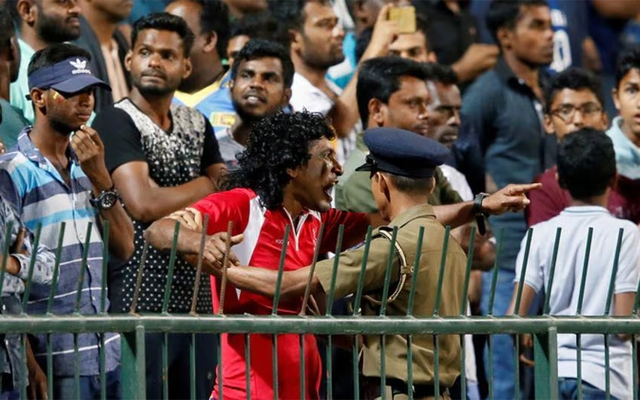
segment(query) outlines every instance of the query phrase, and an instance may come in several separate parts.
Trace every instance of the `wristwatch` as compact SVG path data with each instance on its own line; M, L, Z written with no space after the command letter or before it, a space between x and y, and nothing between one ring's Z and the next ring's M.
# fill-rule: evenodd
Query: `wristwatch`
M113 207L121 198L113 185L111 188L106 190L102 190L96 198L92 193L92 197L90 200L91 205L101 211L106 211Z
M486 232L486 221L485 223L486 214L483 210L482 206L482 202L485 198L489 196L488 194L484 193L478 193L475 197L472 212L475 216L476 221L478 228L478 232L483 236Z

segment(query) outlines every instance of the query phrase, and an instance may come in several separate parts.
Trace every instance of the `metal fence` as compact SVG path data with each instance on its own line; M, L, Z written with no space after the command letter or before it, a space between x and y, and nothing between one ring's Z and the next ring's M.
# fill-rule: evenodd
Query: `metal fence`
M327 398L333 398L332 383L335 379L331 354L335 335L404 335L408 344L407 370L409 388L413 384L412 338L417 335L459 335L461 340L460 366L463 398L466 398L464 334L489 334L488 345L490 350L496 334L532 334L534 339L536 399L558 398L557 344L558 334L576 334L578 343L578 360L580 360L580 336L586 334L600 334L604 336L606 365L608 371L610 334L632 334L633 379L638 376L636 334L640 334L640 320L637 316L639 298L636 294L633 315L625 317L580 315L589 264L585 262L580 289L580 302L577 315L560 317L549 315L549 292L559 289L552 276L546 284L546 294L542 315L529 317L488 315L480 317L466 315L467 292L473 257L468 257L461 309L458 316L439 316L436 308L431 316L413 316L412 311L417 278L411 280L408 315L387 315L384 299L378 316L364 316L359 313L363 291L363 273L353 298L353 315L331 316L331 308L323 315L281 316L274 313L268 316L219 314L197 316L195 309L198 285L195 286L191 313L179 315L167 313L173 276L179 225L176 224L166 283L162 312L157 314L136 314L136 300L144 271L144 254L138 272L136 294L129 314L109 314L106 310L108 242L104 244L103 282L101 308L97 315L78 314L80 294L76 297L76 313L56 316L51 311L60 269L61 246L65 227L62 223L58 244L52 287L46 315L29 315L24 312L20 315L2 314L0 318L0 333L19 333L24 343L29 333L46 333L48 353L45 372L48 378L49 399L53 399L53 365L51 351L51 333L80 333L97 333L102 335L101 353L102 399L106 398L104 336L107 332L121 333L123 397L127 399L146 399L145 378L145 333L164 332L163 369L167 369L167 335L174 333L191 333L190 354L191 377L195 375L195 333L230 333L246 335L246 360L250 359L249 337L253 334L272 334L274 352L279 334L299 334L302 346L304 334L325 335L327 356L325 366ZM359 383L358 344L353 340L353 377L355 398L362 398ZM621 229L612 270L606 309L610 311L622 237ZM435 303L440 304L449 230L447 227ZM514 339L515 387L519 390L519 342ZM389 292L395 233L390 248L384 293ZM489 398L493 398L492 352L488 351L488 372ZM493 309L498 270L493 268L489 310ZM5 252L0 273L0 290L3 282L7 254L10 244L10 233L4 245ZM555 240L551 270L555 269L561 233L559 228ZM334 261L334 278L340 255L343 231L341 226ZM439 347L434 348L436 399L439 385L438 367ZM381 374L384 385L386 363L384 341L381 341ZM278 366L275 357L273 363L274 398L277 398ZM25 311L32 283L27 279L22 306ZM277 286L272 309L277 310L281 289ZM328 291L328 305L334 301L334 281ZM284 263L284 255L279 262L278 286L281 281ZM499 260L502 234L498 233L496 266ZM588 260L592 235L592 229L588 234L586 260ZM366 254L370 245L371 233L370 228L364 245ZM302 373L305 367L304 352L300 351L300 368ZM282 254L286 252L289 230L285 233ZM301 373L301 393L305 392L305 374ZM225 364L218 344L218 365ZM36 259L32 255L29 273L31 277ZM527 265L526 256L519 282L522 282ZM38 227L33 248L37 249L40 233ZM528 255L532 233L529 229L526 251ZM108 238L109 225L103 226L103 238ZM195 383L191 380L191 398L195 398ZM638 399L637 385L634 380L633 398ZM413 263L417 274L420 251ZM611 391L608 373L606 377L607 392ZM80 372L76 364L75 379L79 381ZM21 387L21 398L26 399L26 389ZM468 254L472 254L474 243L471 239ZM578 380L581 376L581 363L578 361ZM82 265L86 267L86 245ZM168 392L168 383L165 379L165 399ZM91 226L89 226L86 242L90 240ZM202 267L201 262L196 273L200 276ZM82 275L78 282L78 288L82 288ZM422 243L423 231L421 231L418 246ZM249 364L246 383L249 389ZM521 289L515 302L520 303ZM313 264L318 257L318 245ZM367 267L363 261L362 271Z

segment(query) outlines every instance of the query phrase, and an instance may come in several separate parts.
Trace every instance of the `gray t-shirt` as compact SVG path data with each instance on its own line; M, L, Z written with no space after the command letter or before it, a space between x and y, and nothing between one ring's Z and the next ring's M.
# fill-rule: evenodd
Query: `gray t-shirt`
M230 171L238 169L238 162L236 156L245 150L245 147L239 143L234 139L232 134L231 129L226 129L218 140L219 150L225 164L226 168Z

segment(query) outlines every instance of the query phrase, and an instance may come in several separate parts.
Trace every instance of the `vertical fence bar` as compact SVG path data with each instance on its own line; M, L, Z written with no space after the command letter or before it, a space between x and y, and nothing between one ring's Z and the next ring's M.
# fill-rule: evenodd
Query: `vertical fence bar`
M102 268L101 296L100 311L101 314L106 314L107 287L106 286L108 278L107 271L108 273L109 251L109 235L110 225L109 220L105 219L103 223L103 232L102 237L103 241ZM101 400L106 400L106 360L105 337L104 332L99 334L100 341L99 356L100 388L100 394Z
M20 334L21 348L21 357L22 359L18 368L22 368L22 375L23 379L27 379L28 375L27 357L26 351L28 338L26 333ZM20 387L19 391L21 399L27 399L27 386L26 382L20 382Z
M358 282L357 291L354 300L354 306L353 315L354 317L360 315L360 306L364 284L364 276L366 269L372 233L372 227L369 225L365 238L363 253L363 260L361 266L360 277ZM359 351L357 341L359 336L355 336L352 347L352 361L353 371L354 393L354 398L360 398L359 391L359 374L358 353Z
M196 340L195 333L191 333L190 336L189 347L190 381L190 396L191 400L196 400L196 385L195 381L196 373L196 364L195 360L196 354ZM204 225L207 226L207 224Z
M589 263L591 246L593 235L593 229L591 226L588 231L587 240L585 251L585 255L581 280L577 309L577 314L578 316L582 314L582 308L587 275ZM582 373L581 350L581 334L577 333L576 337L577 349L576 347L577 365L578 397L578 398L582 398L583 387L582 382Z
M494 263L489 301L487 313L488 316L493 316L493 306L495 298L495 293L497 282L499 260L502 252L501 251L503 241L504 229L501 229L498 234L496 249L496 257ZM494 380L493 367L493 335L489 334L487 343L488 349L488 379L489 399L494 399L494 385L493 378Z
M303 298L302 305L299 315L301 316L305 316L309 297L310 295L311 285L315 270L317 261L319 254L325 227L322 222L317 238L314 250L311 267L309 273L307 284Z
M282 279L286 257L286 253L288 244L288 239L290 230L290 226L287 224L283 240L283 245L280 258L278 272L276 287L273 303L272 312L273 317L277 316L279 302L281 289ZM272 356L273 392L274 400L278 400L279 396L278 373L278 336L275 334L272 341Z
M51 311L53 304L53 302L57 292L57 288L61 258L61 251L63 243L66 225L66 222L61 222L55 255L55 261L51 286L50 295L48 299L46 313L47 315L51 315ZM52 351L53 353L51 333L46 333L46 343L47 353L46 357L47 379L47 384L48 398L53 400L53 358Z
M618 271L619 259L624 231L621 227L619 230L612 269L605 309L605 315L610 317L611 307L613 300L615 285L615 279ZM610 340L609 335L605 333L604 335L605 355L605 387L607 400L611 398L610 377Z
M393 227L392 235L385 274L383 290L380 308L380 315L381 317L385 316L391 277L391 272L396 254L395 246L397 237L397 227ZM385 335L380 335L381 374L380 387L382 400L386 400L386 339ZM362 281L364 275L360 277Z
M387 260L387 265L385 273L384 283L382 296L380 310L380 316L386 316L386 307L388 302L388 298L389 290L391 279L391 272L393 268L393 265L396 254L396 250L395 248L397 237L397 227L393 227L392 236L390 244L389 252ZM363 278L361 275L361 280Z
M222 342L224 338L223 334L220 334L220 340L216 341L218 369L218 373L216 377L218 382L218 391L219 399L224 399L224 375L222 366L223 366Z
M196 273L194 283L194 287L192 296L192 300L190 310L190 315L197 315L196 309L199 292L200 288L202 271L202 266L204 258L204 247L206 242L207 234L207 229L209 222L209 214L205 214L204 219L204 227L202 232L198 256L198 260L196 269ZM228 256L230 245L230 235L227 239L227 249L225 253L224 266L228 260Z
M450 232L450 228L448 225L445 229L443 241L443 247L437 284L436 299L432 317L436 317L439 315L439 311L442 294L442 288L444 277ZM433 335L434 349L434 397L438 400L440 397L439 358L439 338L437 334Z
M515 309L515 314L520 316L520 306L523 288L529 257L530 248L533 234L533 229L529 228L527 232L527 236L525 248L523 263L519 280L519 283L516 296ZM528 310L524 312L526 316Z
M75 361L74 370L75 394L77 398L81 398L80 383L80 375L79 364L80 366L79 358L79 354L78 333L73 333L74 347L74 363Z
M446 263L446 259L447 255L449 238L450 234L450 227L446 226L443 241L443 248L441 258L440 267L438 275L437 288L435 304L433 314L433 316L438 316L441 302L442 292L442 287L444 278L444 274ZM436 398L438 398L438 386L436 381Z
M463 287L463 294L461 300L460 316L467 315L469 302L468 297L468 289L472 267L473 261L473 254L475 246L476 226L472 224L471 228L467 256L467 262ZM469 335L463 334L461 337L461 374L460 378L461 384L461 398L467 400L466 362L466 337Z
M306 398L306 388L305 359L305 338L304 334L300 334L299 337L300 359L300 366L299 370L300 376L300 398Z
M30 261L29 265L28 276L23 295L23 301L22 305L23 313L26 312L32 286L32 279L37 253L38 245L39 247L40 236L42 228L42 224L38 223L35 234L35 236L30 257Z
M420 270L420 265L425 228L422 225L419 230L417 243L416 244L416 254L414 259L409 298L407 308L407 316L413 317L413 312L418 274ZM414 393L413 392L413 358L412 335L407 335L407 391L409 400L413 400Z
M165 287L164 295L162 307L162 313L165 314L168 312L168 306L170 298L172 284L174 271L175 263L177 256L177 244L181 225L180 222L176 221L174 229L174 233L173 237L168 268L168 272L167 279Z
M139 267L137 273L136 281L136 285L134 290L134 294L131 306L130 307L130 313L135 314L137 309L137 305L139 300L139 294L141 289L143 278L143 273L146 262L147 255L148 251L149 243L147 240L144 240L142 252Z
M533 234L533 229L529 228L527 232L524 256L522 264L521 272L517 289L514 313L516 315L520 315L520 306L523 288L528 264L530 248ZM515 383L514 387L516 395L516 398L520 398L520 365L519 361L520 349L520 344L519 339L517 336L514 342L514 377ZM525 315L529 312L526 309Z
M632 382L638 382L638 365L637 354L638 356L637 349L637 338L635 334L631 335L632 353L632 377L633 375ZM636 400L638 399L638 384L632 384L633 392L633 399Z
M79 313L79 309L82 297L84 281L84 276L86 272L88 255L93 225L92 222L88 222L87 227L87 232L83 250L82 257L80 272L78 282L76 296L74 309L74 313Z
M328 296L327 304L325 312L325 316L331 316L334 297L336 279L343 239L344 231L344 225L341 224L339 227L332 272L332 276ZM327 368L327 399L333 399L333 389L332 387L333 383L332 336L330 333L327 337L326 360Z
M231 219L228 223L227 231L225 239L225 252L223 257L222 274L220 287L219 306L219 315L224 315L224 308L226 297L226 289L228 277L228 262L230 253L231 245L231 237L233 230L233 222ZM208 226L208 220L206 225L204 226Z
M556 236L555 238L551 264L550 268L549 277L547 288L545 295L545 301L543 309L543 314L548 315L550 311L550 301L551 293L553 285L558 252L560 239L561 237L562 228L558 227L556 232Z

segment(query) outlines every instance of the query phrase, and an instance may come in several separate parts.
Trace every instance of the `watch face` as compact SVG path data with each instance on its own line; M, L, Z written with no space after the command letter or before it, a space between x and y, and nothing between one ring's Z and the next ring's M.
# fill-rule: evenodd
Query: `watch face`
M104 209L108 209L114 206L118 199L118 197L116 193L112 192L104 192L100 197L99 202L100 200L100 208Z

